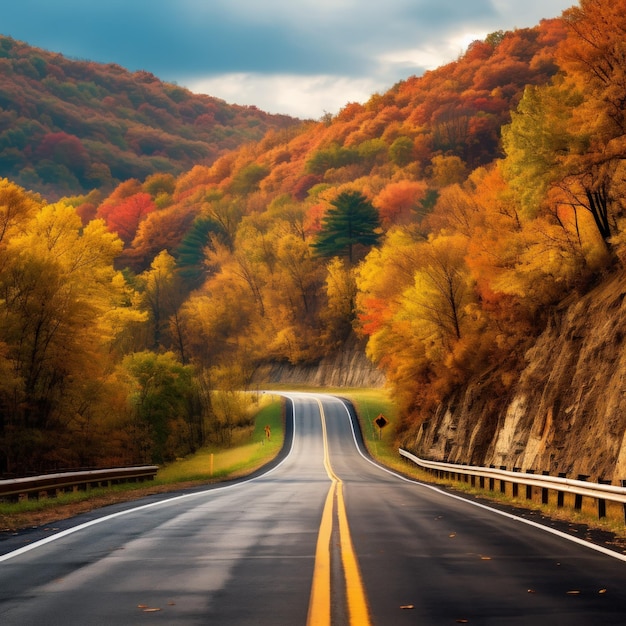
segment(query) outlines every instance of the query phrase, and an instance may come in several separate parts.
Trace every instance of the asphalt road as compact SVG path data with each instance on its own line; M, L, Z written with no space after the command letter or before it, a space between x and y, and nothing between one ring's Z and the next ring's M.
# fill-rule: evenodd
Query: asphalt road
M56 533L35 532L0 543L0 624L4 626L178 624L293 626L308 624L380 626L468 624L553 626L626 624L626 562L433 488L399 477L371 463L357 448L348 410L338 399L294 393L294 435L278 465L251 480L105 509L60 525Z

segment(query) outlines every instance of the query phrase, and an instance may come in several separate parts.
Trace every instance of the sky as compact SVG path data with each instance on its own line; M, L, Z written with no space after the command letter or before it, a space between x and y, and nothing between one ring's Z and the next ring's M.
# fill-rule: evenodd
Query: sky
M4 4L0 20L0 33L25 43L75 59L118 64L131 71L146 70L162 80L236 104L253 105L265 111L316 120L329 113L334 115L349 102L366 102L374 93L383 93L399 81L456 60L473 41L495 31L531 27L544 18L556 17L576 2L572 0L370 0L21 0Z

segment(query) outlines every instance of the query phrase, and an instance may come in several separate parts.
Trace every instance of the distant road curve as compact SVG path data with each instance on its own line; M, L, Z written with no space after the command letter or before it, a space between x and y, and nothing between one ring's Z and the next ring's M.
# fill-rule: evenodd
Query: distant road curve
M343 401L324 394L286 394L293 409L293 429L289 429L284 454L270 469L249 479L181 494L161 496L105 509L0 542L0 623L4 625L124 625L144 623L288 626L341 624L390 626L442 624L605 625L626 623L626 563L587 546L420 483L408 480L375 465L357 445L361 438Z

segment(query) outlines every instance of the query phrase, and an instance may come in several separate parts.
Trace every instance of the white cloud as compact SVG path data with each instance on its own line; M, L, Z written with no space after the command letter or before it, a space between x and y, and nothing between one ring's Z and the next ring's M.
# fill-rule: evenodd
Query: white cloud
M326 113L335 114L349 102L366 102L374 93L387 91L398 79L429 69L434 69L456 58L465 51L471 42L485 37L487 32L452 35L448 40L441 40L439 44L390 52L372 60L371 74L367 77L357 77L322 74L312 75L282 74L269 74L249 72L229 73L212 76L183 79L179 81L193 92L207 94L234 104L255 106L270 113L285 114L306 119L318 119Z
M382 85L372 78L365 79L324 75L309 76L295 75L272 75L245 73L237 73L180 82L193 92L206 94L223 99L229 103L244 105L255 105L260 109L271 113L286 114L302 118L318 119L326 113L335 114L349 102L364 102L370 98L372 94L383 89L388 89L391 85Z
M485 39L489 33L489 31L485 31L480 33L463 33L451 38L448 46L451 52L455 54L454 59L465 52L470 44L476 41L481 41Z

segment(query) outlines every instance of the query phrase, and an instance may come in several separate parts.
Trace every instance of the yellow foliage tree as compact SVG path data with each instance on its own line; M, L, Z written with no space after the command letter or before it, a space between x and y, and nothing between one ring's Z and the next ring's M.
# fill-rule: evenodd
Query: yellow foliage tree
M177 315L178 310L184 299L184 294L180 279L176 273L176 260L164 249L153 260L149 269L140 275L138 281L141 287L143 308L148 312L152 325L152 339L150 348L166 345L170 347L172 343L176 344L180 351L183 362L185 361L185 352L178 339L174 322L175 337L168 337L167 332L170 328L170 318Z
M401 314L409 319L416 335L428 346L427 351L433 350L433 357L439 351L450 351L454 342L460 340L465 333L465 321L468 316L468 307L475 301L471 276L465 261L468 243L467 238L458 234L434 237L421 246L420 266L415 272L413 285L404 291L401 302Z
M328 261L326 279L326 305L322 313L323 328L322 337L325 344L334 347L340 346L352 330L354 316L356 293L356 282L354 269L343 259L336 257Z
M78 436L81 426L90 420L101 397L98 390L99 383L109 364L109 350L119 329L110 313L122 305L124 284L113 267L113 260L123 247L119 238L107 230L103 222L96 220L84 227L73 206L61 202L49 205L41 204L31 218L26 220L7 242L2 252L4 270L0 275L0 343L3 347L3 358L15 373L11 393L2 397L2 432L5 439L3 448L20 458L20 463L34 467L52 464L60 451L42 433L55 430L61 436ZM14 457L5 461L7 466L17 463Z
M19 234L36 211L41 203L33 194L29 194L24 190L6 179L0 179L0 246L5 245L12 236Z

